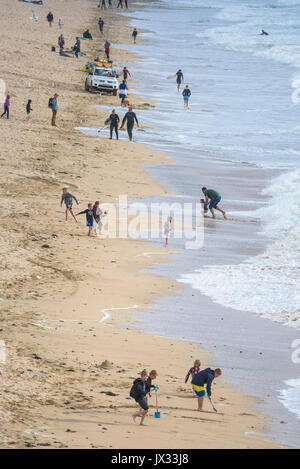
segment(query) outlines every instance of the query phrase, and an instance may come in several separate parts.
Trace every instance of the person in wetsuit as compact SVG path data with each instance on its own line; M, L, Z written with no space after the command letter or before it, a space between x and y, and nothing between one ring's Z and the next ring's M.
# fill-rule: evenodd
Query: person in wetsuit
M133 111L131 106L128 111L125 115L122 122L121 129L123 128L126 122L127 122L127 130L128 136L130 141L132 141L132 132L134 125L134 121L136 121L138 128L139 126L138 120L135 113Z
M176 73L177 78L176 78L178 93L180 90L180 86L184 79L183 74L181 69L179 69Z
M116 136L117 141L118 139L118 125L120 121L118 114L117 115L114 108L109 118L110 120L110 139L112 139L113 131L114 129Z

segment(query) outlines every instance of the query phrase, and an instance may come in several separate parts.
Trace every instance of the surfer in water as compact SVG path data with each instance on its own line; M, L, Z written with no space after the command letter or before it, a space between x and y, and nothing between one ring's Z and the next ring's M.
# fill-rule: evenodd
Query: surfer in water
M270 34L263 30L262 31L259 35L263 36L264 35L268 36Z
M180 86L184 79L183 74L181 69L179 69L176 73L177 79L176 77L177 86L178 94L180 91Z

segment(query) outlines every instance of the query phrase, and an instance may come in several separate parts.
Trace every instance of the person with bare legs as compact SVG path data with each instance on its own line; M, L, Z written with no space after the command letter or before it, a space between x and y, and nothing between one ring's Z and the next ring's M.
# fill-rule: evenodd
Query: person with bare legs
M130 396L138 403L140 407L138 411L133 414L132 417L135 423L137 417L141 417L140 425L144 427L144 420L147 414L149 409L148 404L148 395L146 390L146 386L147 382L149 376L147 371L143 370L141 373L141 377L136 379L133 383L132 387L130 391Z
M68 218L68 213L69 211L76 222L77 224L77 220L72 210L73 198L77 204L78 206L79 204L79 203L76 197L67 191L67 187L64 187L62 190L61 205L61 207L64 202L66 206L65 217L66 222Z
M166 238L165 239L165 247L169 246L168 245L169 237L171 229L171 226L173 218L170 215L164 225L164 234Z
M216 217L214 210L220 211L223 215L224 219L227 219L226 212L219 207L218 205L221 200L221 198L220 194L216 191L212 189L207 189L206 187L202 187L202 191L205 197L205 199L201 199L200 201L204 206L204 214L206 214L209 208L213 218L215 219Z
M206 386L206 390L208 399L211 400L211 385L214 379L219 377L222 373L221 369L218 368L214 370L208 368L195 374L192 380L192 387L198 398L198 411L203 411L203 406L205 394L205 384Z

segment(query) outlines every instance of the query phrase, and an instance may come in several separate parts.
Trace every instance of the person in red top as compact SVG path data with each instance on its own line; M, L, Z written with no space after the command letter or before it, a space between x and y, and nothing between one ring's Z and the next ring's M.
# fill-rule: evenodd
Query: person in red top
M192 378L202 370L200 368L201 364L200 360L195 360L194 365L188 372L185 379L185 383L187 383L189 379L190 376L192 376Z

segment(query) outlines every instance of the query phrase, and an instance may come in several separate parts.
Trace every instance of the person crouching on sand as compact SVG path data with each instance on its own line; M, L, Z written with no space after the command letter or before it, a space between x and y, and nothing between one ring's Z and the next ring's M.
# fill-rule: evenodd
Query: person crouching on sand
M201 369L200 368L201 364L200 360L195 360L194 365L188 372L185 379L185 385L188 381L190 376L191 376L193 380L193 378L196 374L200 373Z
M205 394L205 384L206 388L207 395L209 400L211 400L211 385L214 379L219 377L222 373L221 369L218 368L214 370L208 368L194 375L192 379L192 387L198 398L198 411L203 411L203 405Z
M146 383L148 379L148 374L146 370L141 371L141 377L136 379L133 383L132 387L130 391L130 396L138 403L140 407L138 411L132 415L133 419L135 423L137 417L141 417L140 425L144 427L144 420L147 414L149 409L147 400L148 396L146 389Z
M77 220L72 210L73 198L77 204L78 206L79 204L79 203L76 197L67 191L67 187L64 187L62 190L61 205L61 207L64 202L66 206L65 217L66 222L68 218L68 212L70 212L76 222L77 222Z
M76 216L83 214L87 215L86 216L86 225L88 228L88 236L91 236L92 234L94 217L93 206L90 202L87 209L76 214Z
M221 209L218 205L221 200L221 198L220 194L216 191L212 189L207 189L206 187L202 187L202 191L205 196L205 199L201 199L200 201L204 206L204 214L206 214L209 208L213 218L217 218L216 217L214 210L216 210L220 211L223 215L224 219L227 219L225 211Z

